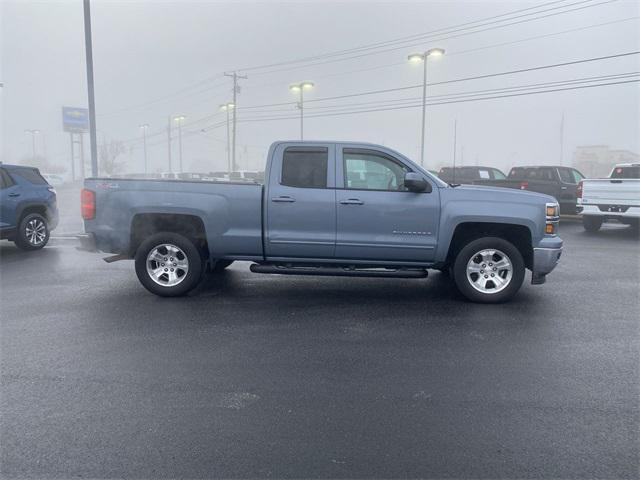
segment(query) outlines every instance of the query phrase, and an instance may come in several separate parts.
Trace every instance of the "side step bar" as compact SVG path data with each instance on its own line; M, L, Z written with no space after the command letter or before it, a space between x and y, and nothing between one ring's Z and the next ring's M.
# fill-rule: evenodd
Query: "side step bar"
M300 266L276 264L259 264L255 263L250 266L250 271L255 273L274 274L305 275L328 276L366 277L381 278L425 278L429 275L426 269L421 269L399 268L395 269L387 268L358 268L355 266L309 266L311 265Z

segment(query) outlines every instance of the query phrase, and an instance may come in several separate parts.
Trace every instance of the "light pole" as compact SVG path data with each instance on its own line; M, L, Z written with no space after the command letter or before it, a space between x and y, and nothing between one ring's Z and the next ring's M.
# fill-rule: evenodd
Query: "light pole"
M150 126L147 124L143 124L139 126L142 131L143 135L144 162L144 173L147 174L148 172L148 168L147 147L147 143L146 139L147 135L147 130Z
M297 105L300 111L300 139L303 140L304 138L304 98L303 94L304 90L308 90L314 87L314 83L307 81L294 84L289 86L290 90L299 94L299 100Z
M231 173L234 169L233 168L231 157L230 138L230 110L235 109L235 104L232 102L228 102L228 103L220 105L220 109L226 112L226 131L227 141L226 145L227 155L228 168L229 178Z
M35 136L40 133L40 131L36 129L28 129L24 132L31 135L32 143L32 158L36 158L36 151Z
M178 130L179 152L179 159L180 171L182 174L183 170L183 165L182 142L182 126L183 122L186 118L184 115L174 116L174 121L176 121L178 126Z
M421 140L421 156L420 158L421 166L424 166L425 141L426 119L426 97L427 75L427 65L429 57L438 57L444 55L445 50L441 48L432 48L423 53L415 53L408 56L408 60L412 63L423 63L423 74L422 97L422 117Z

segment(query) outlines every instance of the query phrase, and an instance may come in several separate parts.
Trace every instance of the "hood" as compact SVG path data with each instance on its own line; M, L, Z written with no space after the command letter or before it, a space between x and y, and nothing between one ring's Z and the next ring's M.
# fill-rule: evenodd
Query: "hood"
M512 201L516 200L525 201L528 199L533 202L548 203L552 202L557 203L557 200L552 196L540 193L517 189L490 186L474 185L463 185L455 187L448 187L451 191L451 196L466 196L477 194L483 197L489 195L493 198L498 197L503 197L507 201Z

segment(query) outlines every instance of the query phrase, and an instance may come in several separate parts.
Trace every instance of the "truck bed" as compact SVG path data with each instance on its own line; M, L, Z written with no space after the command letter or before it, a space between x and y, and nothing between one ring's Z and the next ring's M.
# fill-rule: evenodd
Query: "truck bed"
M217 258L228 257L254 259L262 254L262 204L263 186L258 184L204 181L104 178L90 178L85 180L85 188L94 191L96 196L96 215L94 219L84 221L86 233L93 233L99 242L98 248L106 252L127 253L130 241L129 235L135 218L142 216L153 219L153 215L192 215L202 220L209 238L216 238L215 245L208 245Z

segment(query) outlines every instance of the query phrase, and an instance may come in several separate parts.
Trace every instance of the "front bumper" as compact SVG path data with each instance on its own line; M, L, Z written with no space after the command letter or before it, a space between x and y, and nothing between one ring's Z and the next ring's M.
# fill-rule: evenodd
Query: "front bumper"
M533 248L532 284L541 284L545 283L547 274L554 270L558 263L562 253L563 247L563 241L558 237L553 237L551 238L546 238L540 242L540 246Z

